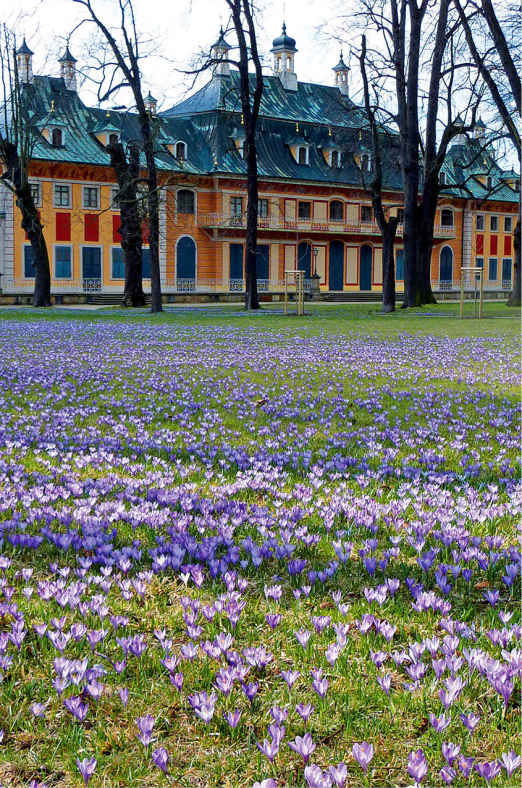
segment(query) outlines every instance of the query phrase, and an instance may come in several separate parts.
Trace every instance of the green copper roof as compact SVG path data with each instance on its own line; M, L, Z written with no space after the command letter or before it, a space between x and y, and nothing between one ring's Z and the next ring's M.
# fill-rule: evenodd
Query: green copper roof
M445 173L447 186L442 193L454 194L465 199L518 202L519 194L504 181L520 177L512 170L504 171L497 163L494 150L489 146L485 138L479 139L468 139L463 143L453 144L448 151L441 172ZM484 177L491 178L491 187L481 182Z
M266 77L258 131L258 166L260 177L369 188L370 173L361 173L354 157L370 149L366 117L364 111L333 87L298 82L297 91L286 91L277 77ZM190 98L152 120L156 131L156 159L158 167L164 171L191 175L216 173L246 175L246 165L234 143L242 131L237 71L227 77L214 76L208 84ZM110 166L109 153L94 135L100 131L118 131L123 142L141 140L136 113L85 107L75 91L67 90L63 78L35 76L33 84L24 85L23 94L35 136L34 159ZM450 193L460 196L516 201L518 196L506 182L507 174L497 167L490 150L487 169L493 173L495 187L491 193L477 180L482 163L476 148L485 141L471 140L464 145L452 145L444 166ZM383 128L384 187L398 191L402 189L397 135ZM63 146L55 147L40 133L44 127L53 125L64 128ZM330 167L322 154L334 147L341 151L341 167ZM181 162L168 150L177 140L187 143L187 158ZM298 164L292 152L292 147L301 145L308 147L309 164ZM465 188L455 186L465 182Z

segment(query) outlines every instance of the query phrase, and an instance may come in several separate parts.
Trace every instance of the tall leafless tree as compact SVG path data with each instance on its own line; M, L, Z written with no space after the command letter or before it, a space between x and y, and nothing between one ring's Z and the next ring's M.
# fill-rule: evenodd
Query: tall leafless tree
M359 60L363 83L364 103L370 129L373 168L370 186L372 197L373 212L382 235L383 247L383 286L382 311L388 313L394 311L396 299L395 283L394 244L398 222L398 216L387 216L384 209L382 196L383 174L383 162L381 136L376 116L376 111L370 100L370 93L366 65L367 48L365 35L363 35Z
M509 137L518 155L519 165L521 160L521 140L519 131L521 108L521 82L514 52L509 45L501 23L490 0L453 0L465 35L467 44L474 63L487 88L508 132ZM518 218L514 232L514 265L512 289L508 302L509 306L520 306L522 277L521 250L522 205L519 198ZM493 53L491 48L481 49L479 42L484 38L480 33L485 24L494 44ZM515 13L506 23L513 29L521 24ZM499 80L499 72L503 74L504 80ZM521 42L518 34L518 50ZM502 81L505 89L502 91Z
M107 45L110 56L102 62L102 79L99 90L99 99L104 102L115 93L124 88L129 88L132 92L140 130L141 139L146 165L146 178L148 190L148 208L151 279L151 312L162 312L162 304L159 257L159 186L154 147L155 137L153 119L143 96L141 73L142 57L140 39L137 30L136 19L132 0L117 0L117 7L119 15L119 28L115 29L98 14L96 0L71 0L85 9L87 21L93 23L102 35Z
M239 58L237 65L239 70L240 98L245 134L244 150L247 168L247 211L245 277L246 281L245 294L245 309L250 310L259 308L256 273L258 209L258 170L256 138L260 106L263 92L263 77L257 42L254 17L255 11L253 0L226 0L231 16L232 23L238 40ZM254 74L251 82L249 73L249 61L254 64Z
M124 306L139 307L145 305L145 297L142 284L142 224L140 213L139 185L140 181L140 154L138 146L134 143L130 143L126 152L122 143L118 142L107 146L111 159L111 165L115 171L118 184L118 202L121 220L120 231L125 270L125 281L122 302Z
M31 190L29 179L29 168L36 140L36 131L32 126L30 120L30 100L28 96L28 86L22 83L18 69L16 50L16 42L14 34L4 25L0 33L0 76L2 83L2 116L0 122L0 164L3 171L1 178L4 185L13 193L22 217L22 227L26 233L31 245L34 268L34 283L33 304L38 307L51 305L49 257L41 221Z

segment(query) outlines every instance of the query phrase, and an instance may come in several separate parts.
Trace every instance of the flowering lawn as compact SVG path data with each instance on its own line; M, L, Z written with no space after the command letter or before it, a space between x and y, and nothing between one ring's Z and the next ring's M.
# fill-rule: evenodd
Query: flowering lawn
M0 314L0 779L1 787L122 786L339 788L343 786L516 786L520 779L519 737L522 660L520 612L520 553L516 530L522 502L518 456L519 315L488 304L484 322L454 320L455 306L444 305L413 315L378 316L367 306L316 307L302 320L270 313L249 317L234 309L180 309L160 317L109 310L95 314L6 310Z

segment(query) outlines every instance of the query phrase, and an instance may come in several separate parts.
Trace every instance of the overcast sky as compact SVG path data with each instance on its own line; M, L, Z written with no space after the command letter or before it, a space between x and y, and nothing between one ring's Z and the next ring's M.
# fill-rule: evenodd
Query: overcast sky
M151 37L156 43L158 55L143 65L145 86L160 100L161 108L167 107L184 96L189 88L191 80L175 70L189 68L194 55L214 42L218 35L220 24L226 25L228 20L225 0L133 0L139 29L145 38ZM330 25L332 29L336 19L335 9L348 5L337 0L292 0L262 0L262 11L259 17L258 36L260 50L265 54L267 67L271 64L270 50L273 38L280 35L283 16L286 20L288 34L297 40L296 70L299 80L329 84L333 83L332 67L339 61L340 42L326 32L325 26ZM0 9L7 8L7 22L16 29L17 36L26 35L28 43L34 53L34 73L59 74L59 68L56 57L63 48L63 41L82 17L82 8L70 0L17 0L15 9L13 0L0 0ZM71 49L81 67L88 28L84 27L75 34L71 43ZM95 0L105 19L117 8L116 0ZM86 101L95 101L85 82L80 93ZM330 17L325 16L326 6L330 11ZM226 37L233 43L233 33Z

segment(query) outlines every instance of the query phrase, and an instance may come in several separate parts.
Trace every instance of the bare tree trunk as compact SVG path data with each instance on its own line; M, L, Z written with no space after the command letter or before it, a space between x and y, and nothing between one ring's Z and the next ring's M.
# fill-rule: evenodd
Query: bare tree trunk
M387 313L395 311L396 298L395 277L394 243L398 221L396 217L391 217L386 226L382 232L383 244L383 289L382 312Z
M35 278L33 298L33 305L37 307L51 306L50 277L50 267L47 247L40 218L34 203L25 168L21 164L17 149L14 144L4 140L3 145L3 152L6 168L3 178L10 186L15 195L16 203L22 214L22 228L27 234L32 248L35 273Z
M507 301L507 305L521 307L521 222L520 203L519 205L519 214L514 233L514 259L513 278L512 291Z
M258 51L252 4L251 0L226 0L230 10L239 46L239 59L240 95L242 112L245 128L245 145L247 168L247 225L246 229L245 292L245 309L254 310L259 308L256 268L257 262L258 183L256 139L259 111L263 88L262 68ZM253 62L255 70L255 79L253 93L251 90L249 72L249 58Z
M108 147L111 157L111 165L115 171L119 189L119 203L121 219L120 233L125 267L125 283L122 304L127 307L140 307L145 305L145 299L142 284L142 230L138 207L138 200L137 187L139 176L139 151L136 145L130 146L128 162L121 142Z
M258 188L257 155L255 143L251 144L248 140L246 144L247 156L247 215L246 238L245 283L245 309L254 310L259 308L259 301L257 287L257 235L258 213Z

